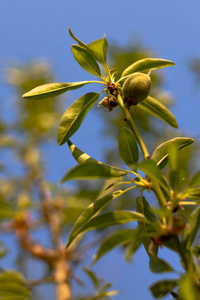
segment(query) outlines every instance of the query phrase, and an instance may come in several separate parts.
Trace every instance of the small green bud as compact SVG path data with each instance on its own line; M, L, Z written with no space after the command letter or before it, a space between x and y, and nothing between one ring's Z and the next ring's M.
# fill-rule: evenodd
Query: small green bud
M148 96L150 91L151 85L151 78L146 74L138 72L131 74L125 81L122 88L123 98L125 104L126 102L129 106L133 105L136 105L141 102L145 100Z

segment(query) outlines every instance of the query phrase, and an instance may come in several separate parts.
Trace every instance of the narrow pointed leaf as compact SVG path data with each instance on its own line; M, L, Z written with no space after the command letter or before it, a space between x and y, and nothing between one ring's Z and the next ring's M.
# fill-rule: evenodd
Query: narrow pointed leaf
M91 270L85 267L83 269L84 271L88 276L92 282L95 288L98 288L99 284L99 282L98 278L95 273Z
M161 168L163 168L167 163L169 155L170 147L171 146L173 145L177 147L178 151L179 150L193 143L194 140L190 138L181 137L177 137L167 141L158 146L154 151L151 158L156 164L158 166Z
M101 77L101 72L98 64L96 60L89 50L86 48L82 46L76 45L72 45L71 49L75 59L79 63L81 67L89 73L96 76Z
M154 235L155 233L156 225L157 223L155 214L151 207L148 203L145 197L137 197L136 206L136 208L138 212L143 214L152 224L148 224L144 222L142 222L138 223L138 228L140 232L141 233L143 234L143 238L142 241L148 255L149 255L150 235L150 234Z
M94 54L94 56L98 62L100 62L104 67L106 64L106 60L107 48L108 44L106 38L104 37L103 39L99 39L90 43L87 45L75 36L72 32L70 28L68 28L69 30L70 35L74 40L78 42L79 45L85 48L85 49L90 51L93 56Z
M93 180L100 179L117 178L115 177L121 178L121 174L113 169L103 165L98 164L91 162L89 162L84 164L78 165L69 170L64 176L61 180L60 183L71 180Z
M105 238L98 249L96 254L95 255L94 260L95 262L101 257L110 251L117 246L124 243L125 242L129 242L133 241L136 235L137 231L132 229L121 229L111 234Z
M82 123L86 115L99 98L99 94L93 93L89 93L82 96L78 99L66 110L61 119L58 129L58 138L57 136L58 144L60 145L64 144L78 129Z
M134 239L128 248L126 252L125 257L129 262L130 260L131 259L133 255L141 245L143 242L144 238L145 238L143 233L138 229L136 231L136 235Z
M157 69L175 65L173 62L168 60L156 58L146 58L135 62L123 71L121 78L122 77L123 77L131 74L135 72L144 72L148 71L152 69Z
M118 139L119 149L120 155L121 157L127 165L128 166L133 170L135 170L138 162L139 156L139 152L135 137L132 132L128 129L124 127L120 131Z
M190 188L199 187L200 185L200 171L196 173L188 184L189 189Z
M188 220L188 222L184 230L183 231L183 243L186 247L188 249L190 248L193 242L200 227L200 207L197 207L191 214Z
M69 140L67 141L69 142L67 142L71 152L73 156L78 163L79 164L83 164L89 162L99 163L98 162L98 161L92 158L92 157L85 153L77 147Z
M69 27L68 26L69 33L72 38L77 42L78 42L79 45L84 47L87 48L87 45L79 39L74 35Z
M106 228L110 226L113 226L123 224L134 221L144 221L148 222L144 216L143 214L137 212L131 211L115 211L111 212L105 213L104 214L94 217L88 222L84 225L83 226L79 232L80 233L95 229L99 229Z
M173 270L173 269L165 260L152 256L151 255L150 262L150 270L155 273L159 273L172 272Z
M90 81L83 81L79 82L75 82L67 83L69 82L58 83L54 83L46 84L39 86L24 94L22 97L27 99L40 100L48 98L57 96L62 94L70 90L72 90L80 88L86 84L88 84L92 82Z
M173 288L177 286L177 282L174 280L162 280L150 286L150 289L152 293L155 298L160 298L168 294Z
M98 62L104 66L106 65L106 60L107 48L108 44L106 38L102 38L104 39L99 39L87 45L88 49L90 50L97 60Z
M185 198L187 197L187 198L198 201L199 203L200 199L200 188L192 188L188 187L190 188L186 188L183 193Z
M154 98L150 96L148 96L146 100L141 103L138 104L138 108L139 107L148 113L162 120L171 126L175 128L179 127L178 126L175 118L171 112L160 102Z
M68 246L80 232L82 227L88 222L102 209L111 201L120 196L129 190L130 189L125 189L127 190L121 190L115 191L102 197L89 205L85 210L79 217L74 226L68 240L67 245Z
M73 156L79 164L89 163L91 162L104 166L105 168L115 170L115 167L108 165L96 160L87 154L85 153L74 145L69 139L68 141L68 145ZM127 173L125 169L124 171L117 170L117 172L121 175L125 175Z

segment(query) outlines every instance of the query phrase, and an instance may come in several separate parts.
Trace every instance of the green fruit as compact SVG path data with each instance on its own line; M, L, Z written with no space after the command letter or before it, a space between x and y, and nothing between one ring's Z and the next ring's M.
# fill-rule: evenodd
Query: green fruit
M145 100L148 96L150 91L151 85L151 80L149 76L149 75L143 73L138 72L131 74L125 81L122 88L122 90L124 103L128 104L129 106L134 105L136 105L141 102Z

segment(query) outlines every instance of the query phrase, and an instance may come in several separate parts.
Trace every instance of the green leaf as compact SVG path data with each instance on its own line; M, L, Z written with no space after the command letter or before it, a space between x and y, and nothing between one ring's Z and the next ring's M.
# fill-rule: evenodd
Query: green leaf
M2 199L0 199L0 221L13 217L13 211L8 203L7 203Z
M74 145L69 139L68 141L68 145L73 156L79 164L89 163L92 162L103 166L109 170L115 170L116 168L112 166L110 166L94 159L92 157L85 153ZM126 170L122 171L118 170L116 172L121 175L126 175Z
M58 138L57 136L58 144L60 145L64 144L78 129L82 123L86 115L99 98L99 94L93 93L89 93L82 96L78 99L66 110L61 119L58 129Z
M95 41L94 41L87 45L88 48L92 53L95 56L96 60L104 66L106 66L106 58L107 48L108 44L106 38L102 38L104 39L99 39Z
M70 28L68 28L69 30L70 35L74 40L78 42L79 45L83 47L91 53L96 59L98 61L104 66L106 66L106 60L107 48L108 44L106 38L99 39L90 43L87 45L77 38L72 32Z
M161 186L165 186L163 187L166 188L166 186L164 182L159 168L155 163L154 161L150 159L147 159L143 161L138 165L138 168L146 174L150 179L154 181L158 181Z
M31 296L28 289L26 288L25 287L23 281L23 277L20 273L13 271L7 271L0 274L0 300L1 298L3 299L7 297L11 299L15 299L15 296L19 297L19 299L27 300L31 299Z
M129 262L132 256L137 250L141 245L143 242L144 238L145 238L143 233L138 229L136 231L136 235L133 241L128 248L125 255L125 260L126 258Z
M200 185L200 171L196 173L188 184L188 188L190 188L199 187Z
M143 214L137 212L131 211L115 211L111 212L105 213L104 214L94 217L81 228L81 232L78 233L80 233L95 229L100 229L110 227L108 226L113 226L123 224L134 221L140 221L144 222L144 221L148 222Z
M69 33L72 38L76 41L77 41L79 45L84 47L87 48L87 45L76 37L72 32L70 28L68 26Z
M67 248L69 245L74 239L81 231L82 227L88 222L102 209L111 201L128 191L131 188L124 190L113 191L115 192L106 195L97 200L89 205L85 210L79 217L74 226L71 233L70 234L67 244Z
M156 164L158 166L161 168L162 168L166 165L168 160L170 147L171 145L175 145L177 148L179 150L193 143L194 141L193 139L189 138L182 137L178 137L167 141L158 146L154 151L151 158Z
M75 59L79 63L81 67L89 73L96 76L101 77L101 72L98 64L94 57L88 49L82 46L76 45L72 45L71 49Z
M94 259L94 263L95 262L101 257L110 251L117 246L126 242L130 242L133 241L136 236L137 231L132 229L122 229L112 233L103 240L95 255Z
M84 272L87 274L94 286L94 288L98 288L99 284L99 282L98 278L95 273L91 270L85 267L83 267Z
M168 124L175 128L179 127L178 126L175 118L171 112L160 102L154 98L150 96L148 96L146 100L138 104L138 108L139 107L148 113L164 121Z
M122 77L123 77L131 74L135 72L145 72L153 69L157 69L175 65L173 62L168 60L155 58L144 58L146 59L142 59L135 62L123 71L121 78Z
M128 129L124 127L120 131L118 139L120 156L121 156L125 163L133 170L135 170L138 162L139 156L139 152L137 144L135 137L132 132Z
M195 283L193 278L190 273L186 273L184 277L181 279L180 284L180 299L183 300L195 300L200 299L200 291L196 284Z
M173 288L177 286L177 282L174 280L162 280L150 286L150 289L152 293L155 298L160 298L168 294Z
M170 171L168 177L169 177L168 182L169 180L169 184L173 191L175 191L175 193L178 193L183 185L184 185L186 177L186 170L184 169L177 169L179 170Z
M24 94L22 97L27 99L36 100L40 100L48 98L57 96L62 94L70 90L72 90L80 88L86 84L92 83L92 81L81 81L79 82L75 82L67 83L69 82L57 83L53 83L41 85Z
M200 207L197 207L191 214L188 220L188 222L186 226L183 231L183 237L182 241L186 248L189 250L193 242L200 227Z
M151 207L148 203L145 197L137 197L136 204L136 208L137 212L142 213L151 224L145 223L147 222L142 222L138 223L138 228L139 230L143 235L142 241L148 255L149 255L150 236L150 235L154 235L156 232L156 230L157 222L155 214Z
M156 273L172 272L173 270L173 269L167 262L162 259L155 257L156 256L151 256L150 261L150 270L155 273Z
M145 215L146 219L150 221L149 222L153 224L153 223L157 223L157 221L156 216L153 210L147 201L144 196L140 197L137 197L136 203L137 211ZM144 230L144 232L152 232L152 228L148 225L147 230ZM139 225L143 225L142 223ZM153 227L154 229L156 228L154 227ZM153 231L154 233L154 230Z
M8 252L8 250L2 241L0 241L0 258L1 258L7 254Z
M81 165L78 165L69 170L64 176L61 180L60 183L62 183L69 180L92 180L101 179L114 178L116 177L121 178L121 174L113 169L103 165L98 164L91 162L86 163Z
M200 200L200 188L186 188L183 192L184 198L187 198L198 201Z

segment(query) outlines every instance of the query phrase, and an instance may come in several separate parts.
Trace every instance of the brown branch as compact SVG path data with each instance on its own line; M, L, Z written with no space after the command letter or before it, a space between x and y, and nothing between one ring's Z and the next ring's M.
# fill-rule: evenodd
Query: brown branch
M60 224L59 212L55 209L53 201L50 192L46 183L41 173L37 177L37 184L42 202L45 220L49 224L52 240L57 256L53 263L54 274L54 278L56 286L56 300L71 300L72 298L71 294L71 290L69 282L70 272L70 268L67 263L67 259L66 251L61 239Z

